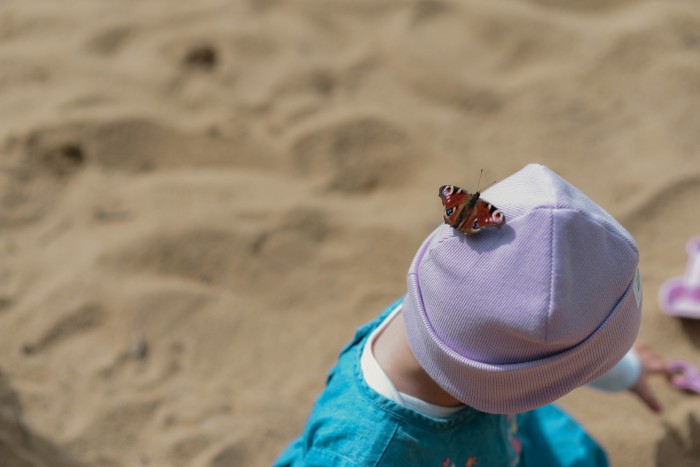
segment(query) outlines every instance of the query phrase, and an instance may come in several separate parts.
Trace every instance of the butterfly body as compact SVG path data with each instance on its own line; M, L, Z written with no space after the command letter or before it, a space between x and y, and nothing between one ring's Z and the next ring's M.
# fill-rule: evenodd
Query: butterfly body
M480 197L480 192L478 191L473 194L459 187L452 185L444 185L439 188L439 196L445 209L444 212L444 221L452 227L462 232L467 235L474 235L482 229L489 227L502 227L506 221L505 217L500 210Z

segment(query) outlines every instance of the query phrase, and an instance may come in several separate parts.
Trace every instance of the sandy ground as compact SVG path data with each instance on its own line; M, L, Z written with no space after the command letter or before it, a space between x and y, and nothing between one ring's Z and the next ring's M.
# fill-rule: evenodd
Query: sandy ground
M504 178L529 162L545 163L601 203L635 235L640 246L645 306L641 337L669 357L686 357L700 364L700 324L663 316L656 301L659 284L686 269L685 241L700 232L700 10L696 1L489 0L300 0L97 2L93 1L3 0L0 4L0 465L5 466L266 466L300 428L335 356L357 325L368 320L404 291L406 270L419 243L442 218L436 187L449 182L474 190L480 169L487 170L482 185ZM700 399L674 392L659 381L654 384L667 412L653 416L632 397L579 389L561 401L607 448L615 466L700 466Z

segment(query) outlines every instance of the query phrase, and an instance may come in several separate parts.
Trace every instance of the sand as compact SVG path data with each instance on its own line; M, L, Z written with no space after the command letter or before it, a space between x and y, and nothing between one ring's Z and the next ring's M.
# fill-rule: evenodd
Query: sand
M90 1L4 0L0 5L0 465L5 466L266 466L300 429L337 353L355 329L404 292L406 270L420 241L442 220L437 187L448 182L475 190L480 168L485 170L482 186L504 178L532 161L546 164L583 190L620 220L638 239L644 288L644 314L640 337L668 357L685 357L700 364L700 323L669 318L660 312L656 294L662 281L684 273L686 239L700 233L700 9L695 1L423 0L299 0L99 2ZM700 466L700 399L674 392L658 380L653 384L667 411L653 416L633 396L602 394L583 388L561 401L605 445L615 466Z

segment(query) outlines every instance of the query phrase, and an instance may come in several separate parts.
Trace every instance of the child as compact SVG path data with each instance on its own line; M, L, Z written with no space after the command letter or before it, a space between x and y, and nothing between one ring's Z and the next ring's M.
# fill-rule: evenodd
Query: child
M545 166L530 165L484 192L484 197L508 219L503 227L468 236L443 223L421 245L408 272L408 294L387 308L378 318L358 330L354 340L343 349L310 416L304 431L276 460L275 466L493 466L608 465L604 452L570 417L549 403L589 382L614 389L631 388L655 411L659 408L644 379L655 357L645 350L642 362L631 350L641 319L641 296L637 248L632 236L605 211Z

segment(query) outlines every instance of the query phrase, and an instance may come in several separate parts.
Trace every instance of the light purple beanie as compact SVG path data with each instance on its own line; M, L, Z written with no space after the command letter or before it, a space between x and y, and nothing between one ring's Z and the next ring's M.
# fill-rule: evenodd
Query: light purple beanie
M419 363L440 386L460 401L481 411L492 413L518 413L542 406L591 381L612 368L632 346L639 328L641 315L641 291L638 270L638 250L632 236L611 216L577 189L545 166L531 164L486 191L481 196L506 215L507 223L502 229L487 229L469 238L446 224L437 228L419 248L408 274L408 293L402 306L410 346Z

